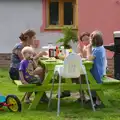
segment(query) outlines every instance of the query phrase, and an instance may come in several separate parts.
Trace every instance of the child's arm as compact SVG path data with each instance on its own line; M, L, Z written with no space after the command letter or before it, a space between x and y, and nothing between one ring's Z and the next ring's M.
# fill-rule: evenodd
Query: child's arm
M38 66L37 65L37 64L36 60L33 59L33 66L35 70Z
M80 55L82 58L83 56L83 49L82 45L78 44L77 47L77 51L79 56Z
M25 80L23 74L23 72L21 71L19 71L20 79L21 77L21 82L24 84L28 84Z
M44 52L40 52L37 54L36 55L34 58L35 60L40 59L38 58L44 56L42 55L47 55L47 52L43 51Z
M93 56L92 49L92 44L89 44L87 47L87 59L91 61L95 59L95 56Z
M95 58L95 56L92 56L92 55L88 57L88 60L93 61Z
M24 78L23 72L25 69L25 63L26 62L22 61L20 63L19 69L19 73L20 79L23 84L28 84Z

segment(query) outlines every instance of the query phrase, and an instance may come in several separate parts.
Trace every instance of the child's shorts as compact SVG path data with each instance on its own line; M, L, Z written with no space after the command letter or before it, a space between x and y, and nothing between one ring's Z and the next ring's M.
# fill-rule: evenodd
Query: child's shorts
M26 81L30 84L34 84L41 85L42 83L41 79L39 78L41 77L36 77L34 76L28 79L30 80Z

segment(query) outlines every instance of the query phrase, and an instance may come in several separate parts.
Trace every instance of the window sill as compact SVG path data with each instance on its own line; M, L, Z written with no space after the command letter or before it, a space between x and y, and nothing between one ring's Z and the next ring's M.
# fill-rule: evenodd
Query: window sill
M63 29L63 27L67 27L72 27L73 30L78 30L78 28L77 27L68 25L69 26L62 26L62 27L58 26L50 26L45 28L44 30L51 31L58 31Z

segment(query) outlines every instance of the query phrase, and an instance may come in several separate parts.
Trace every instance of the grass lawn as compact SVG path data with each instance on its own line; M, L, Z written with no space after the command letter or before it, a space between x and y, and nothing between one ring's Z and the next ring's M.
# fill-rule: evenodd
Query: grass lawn
M0 112L0 120L38 120L120 120L120 89L115 89L117 90L113 90L105 91L105 97L107 97L110 101L112 105L112 107L108 108L100 108L95 112L93 112L90 106L86 105L85 106L84 108L80 106L80 104L73 101L73 98L69 98L63 99L61 101L61 113L60 117L56 117L56 109L57 101L55 98L53 101L52 107L53 106L52 112L49 112L47 109L47 104L40 104L37 110L35 111L31 111L27 110L27 105L23 104L23 109L21 113L15 113L11 112L7 109L5 109L5 112L1 111ZM23 93L20 93L18 90L17 92L17 87L12 83L8 76L8 70L6 69L0 69L0 93L4 95L13 94L17 95L20 99L22 97Z

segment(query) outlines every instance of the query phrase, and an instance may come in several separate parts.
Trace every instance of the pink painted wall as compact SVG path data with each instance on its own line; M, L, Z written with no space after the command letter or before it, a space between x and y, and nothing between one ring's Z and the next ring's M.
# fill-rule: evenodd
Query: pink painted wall
M112 42L113 42L113 31L120 30L120 0L78 0L78 6L79 4L78 12L79 10L78 14L79 22L79 32L81 32L86 31L91 32L95 30L99 30L103 32L104 38L104 44L108 44ZM109 52L108 56L111 57L111 55Z

